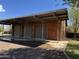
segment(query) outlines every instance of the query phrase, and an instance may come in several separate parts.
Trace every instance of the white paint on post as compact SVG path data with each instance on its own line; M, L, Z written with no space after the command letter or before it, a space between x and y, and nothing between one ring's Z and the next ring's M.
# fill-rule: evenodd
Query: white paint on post
M2 35L3 37L4 33L4 24L1 26L3 26Z
M12 32L13 28L12 30L12 24L10 25L11 29L11 34L10 32L12 38L12 36L13 32L12 34L13 30Z

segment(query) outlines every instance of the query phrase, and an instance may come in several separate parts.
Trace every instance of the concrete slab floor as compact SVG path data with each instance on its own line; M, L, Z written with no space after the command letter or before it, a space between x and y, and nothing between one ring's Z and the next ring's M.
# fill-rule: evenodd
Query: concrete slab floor
M47 43L40 46L38 47L41 48L47 48L48 46L48 50L49 49L61 50L64 51L68 43L68 41L52 41L52 40L48 42ZM47 47L45 47L46 45Z

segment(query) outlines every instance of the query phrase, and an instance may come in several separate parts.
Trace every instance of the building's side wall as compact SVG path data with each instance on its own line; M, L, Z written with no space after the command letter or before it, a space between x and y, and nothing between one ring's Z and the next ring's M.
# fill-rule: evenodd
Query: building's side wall
M64 40L65 36L65 21L62 21L61 24L61 40Z
M64 40L65 34L65 21L64 20L62 21L58 21L57 26L57 40Z

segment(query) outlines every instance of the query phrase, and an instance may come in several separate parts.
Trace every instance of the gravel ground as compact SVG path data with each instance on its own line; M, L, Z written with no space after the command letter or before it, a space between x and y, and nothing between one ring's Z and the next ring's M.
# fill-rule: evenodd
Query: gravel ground
M18 49L12 49L8 51L4 51L6 52L0 54L1 55L5 56L6 55L10 57L11 58L10 59L14 58L12 59L66 59L68 58L64 55L63 51L53 50L48 49L46 50L47 49L37 48L20 48ZM3 58L5 59L9 59L9 58L5 57L7 58ZM1 59L1 58L0 57L0 59Z

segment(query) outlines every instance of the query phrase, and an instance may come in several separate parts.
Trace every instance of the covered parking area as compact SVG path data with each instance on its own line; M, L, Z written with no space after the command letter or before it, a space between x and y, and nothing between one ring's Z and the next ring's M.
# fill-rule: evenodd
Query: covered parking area
M3 40L18 41L32 41L30 40L34 41L32 40L38 40L42 41L47 40L63 40L65 36L65 23L68 18L67 11L67 9L62 9L58 10L54 10L56 11L42 13L29 16L19 17L10 19L0 20L0 24L5 25L10 25L12 27L11 31L11 35L9 36L1 36L0 38Z

